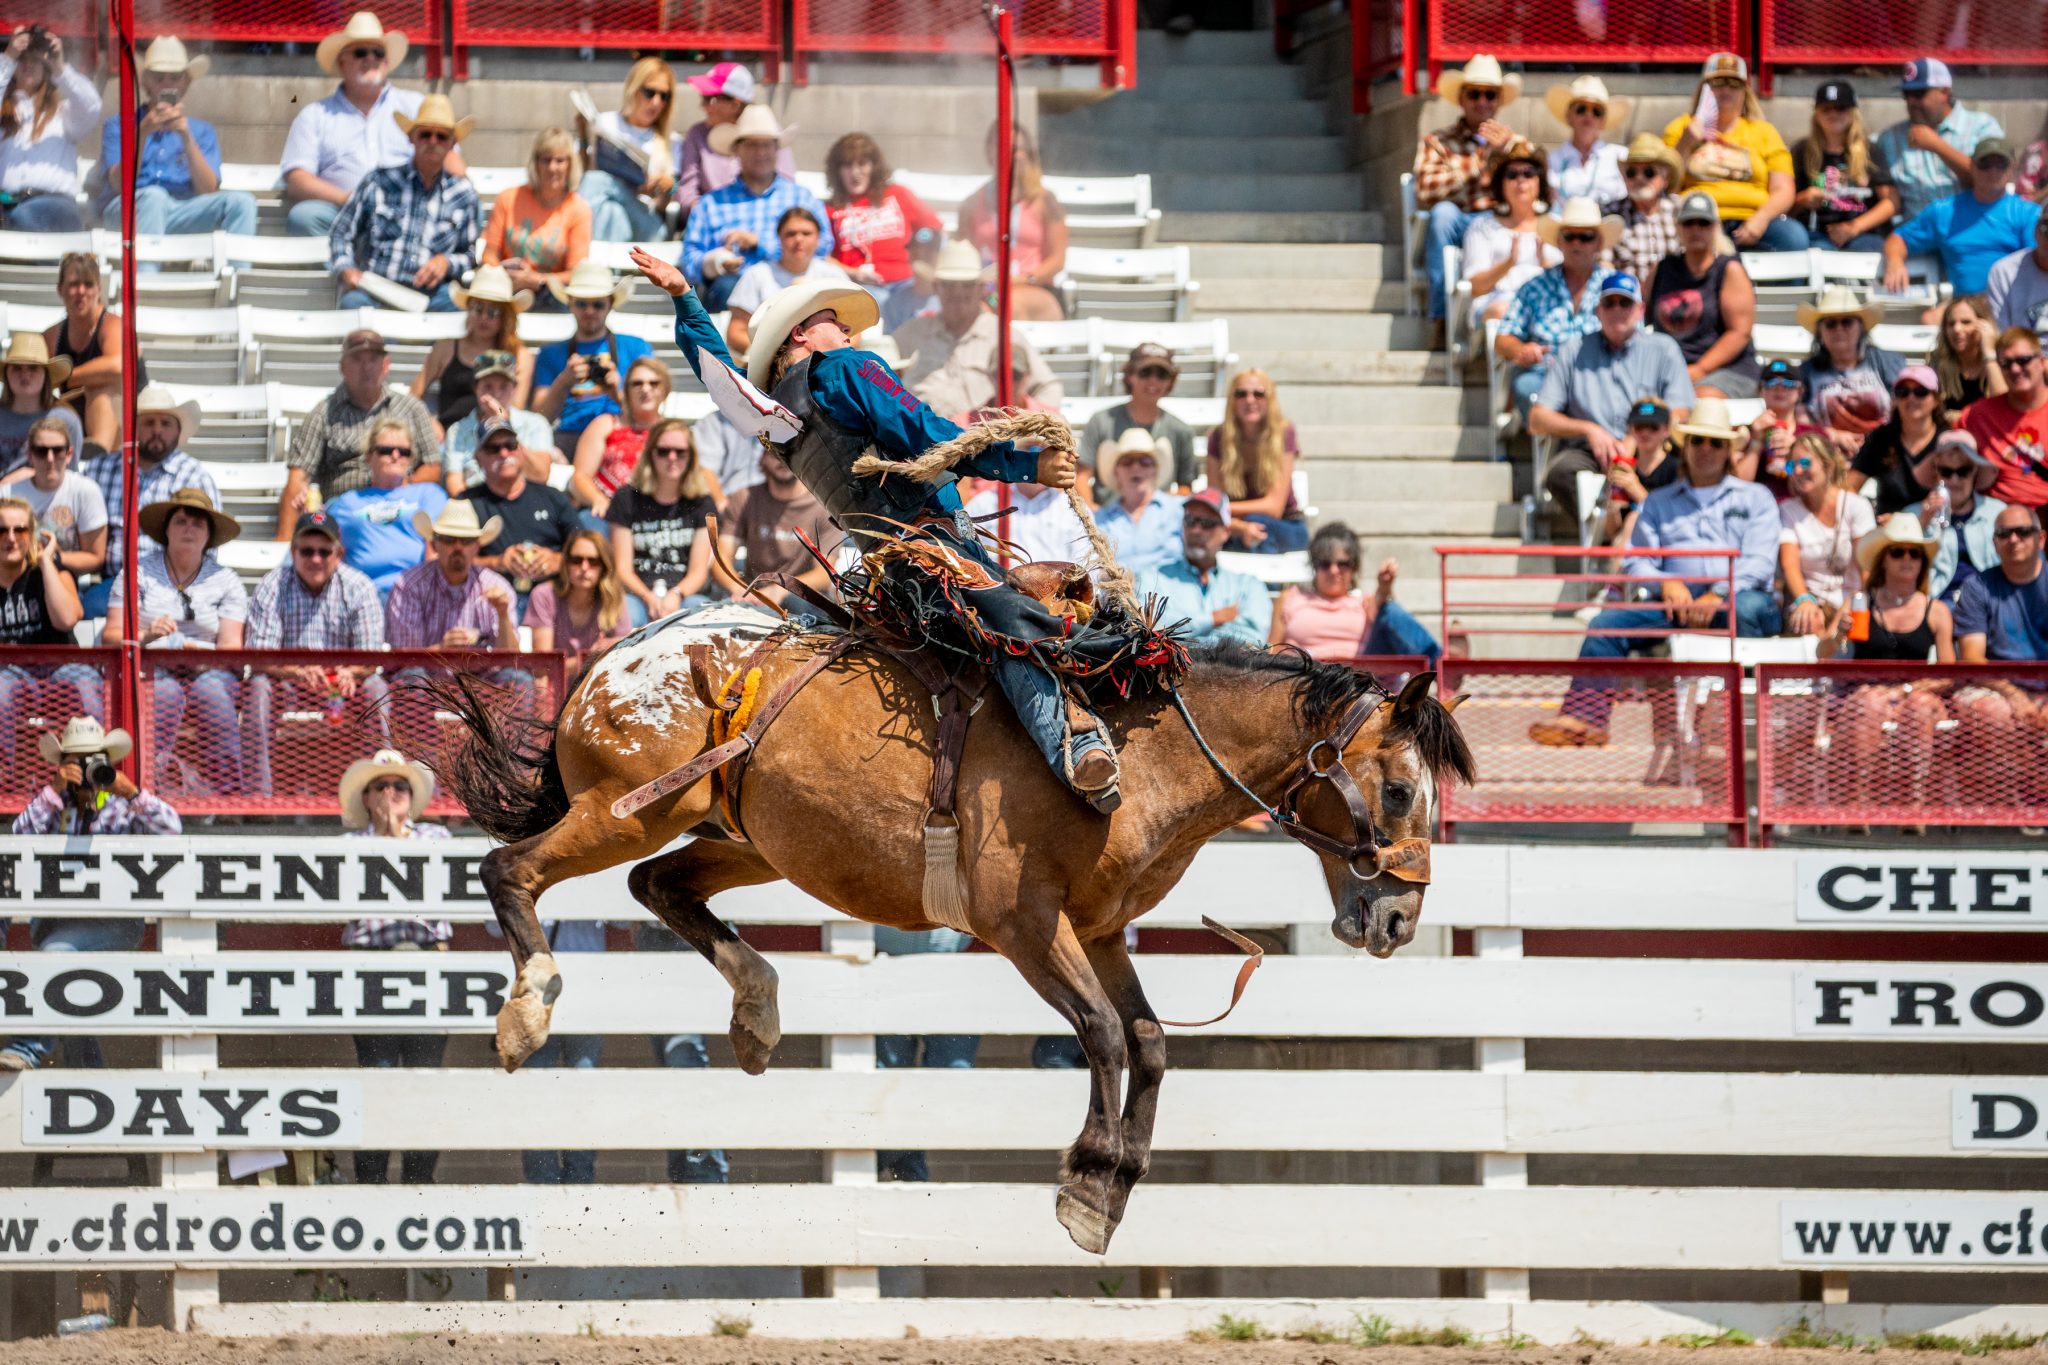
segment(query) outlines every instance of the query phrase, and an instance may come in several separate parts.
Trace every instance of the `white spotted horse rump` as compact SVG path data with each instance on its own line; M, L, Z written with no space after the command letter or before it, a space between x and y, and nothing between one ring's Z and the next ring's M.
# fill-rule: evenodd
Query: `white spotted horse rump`
M578 725L587 726L608 722L617 730L651 729L660 734L705 720L708 709L692 683L690 650L701 645L714 680L724 678L764 641L779 632L795 634L795 628L764 608L727 602L653 621L614 645L592 665L571 706Z

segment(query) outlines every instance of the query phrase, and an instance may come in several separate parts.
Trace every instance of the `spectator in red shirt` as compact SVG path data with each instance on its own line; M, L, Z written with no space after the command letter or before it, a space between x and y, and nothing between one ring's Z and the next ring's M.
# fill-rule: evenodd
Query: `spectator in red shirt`
M872 137L855 131L839 138L828 151L824 168L829 191L826 206L834 243L834 257L856 281L882 296L911 276L910 247L920 230L942 238L944 231L942 221L914 192L891 182L893 169Z
M2048 504L2048 380L2044 380L2041 340L2029 329L2014 325L1997 338L1996 362L2008 387L2006 393L1986 397L1971 405L1965 413L1963 426L1976 440L1980 450L1999 472L1990 492L2004 503L2036 508Z

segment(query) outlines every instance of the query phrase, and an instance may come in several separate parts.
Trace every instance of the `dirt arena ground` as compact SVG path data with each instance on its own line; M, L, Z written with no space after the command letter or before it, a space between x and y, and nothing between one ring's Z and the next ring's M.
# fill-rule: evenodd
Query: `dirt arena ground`
M368 1365L1853 1365L1971 1365L2043 1365L2039 1349L1967 1356L1951 1351L1782 1350L1758 1346L1701 1350L1675 1347L1362 1348L1286 1341L1122 1343L1030 1341L873 1341L817 1342L758 1339L589 1339L554 1337L473 1337L216 1339L133 1330L0 1344L0 1363L7 1365Z

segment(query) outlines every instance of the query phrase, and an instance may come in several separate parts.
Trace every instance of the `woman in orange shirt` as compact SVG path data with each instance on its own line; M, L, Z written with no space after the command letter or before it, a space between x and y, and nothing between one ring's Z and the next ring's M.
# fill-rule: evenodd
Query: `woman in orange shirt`
M571 270L588 255L592 234L592 209L575 191L581 174L574 138L563 128L547 128L536 137L528 163L529 183L497 197L485 228L483 263L503 265L515 289L532 292L541 311L560 311L563 306L545 286L551 278L566 286Z

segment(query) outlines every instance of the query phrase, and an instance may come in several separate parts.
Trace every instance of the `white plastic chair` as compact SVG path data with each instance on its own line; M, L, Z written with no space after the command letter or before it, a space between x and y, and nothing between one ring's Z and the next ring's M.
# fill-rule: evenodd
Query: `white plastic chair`
M1180 375L1175 385L1175 396L1199 397L1221 396L1223 386L1239 358L1230 346L1228 320L1221 316L1177 322L1140 322L1105 320L1100 324L1102 363L1100 380L1094 392L1112 393L1120 390L1119 376L1130 354L1141 344L1151 341L1172 350Z
M1179 321L1186 317L1191 296L1199 286L1191 277L1191 257L1186 246L1165 246L1133 251L1114 251L1070 246L1061 280L1069 316L1098 316L1108 319Z
M1421 254L1426 237L1427 220L1419 208L1412 172L1403 172L1399 179L1404 270L1407 278L1406 311L1409 316L1420 316L1428 294L1428 282Z
M1028 342L1060 382L1065 393L1086 396L1101 391L1100 379L1104 352L1100 335L1101 321L1090 318L1059 321L1017 321L1012 324L1013 336Z

